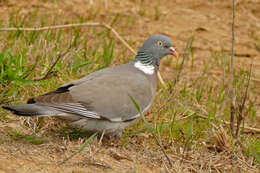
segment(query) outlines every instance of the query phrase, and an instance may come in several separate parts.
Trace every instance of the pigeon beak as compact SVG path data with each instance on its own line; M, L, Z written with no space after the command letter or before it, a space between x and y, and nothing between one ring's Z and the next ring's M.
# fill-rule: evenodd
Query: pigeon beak
M179 57L179 55L177 51L172 47L167 48L170 50L171 54L177 58Z

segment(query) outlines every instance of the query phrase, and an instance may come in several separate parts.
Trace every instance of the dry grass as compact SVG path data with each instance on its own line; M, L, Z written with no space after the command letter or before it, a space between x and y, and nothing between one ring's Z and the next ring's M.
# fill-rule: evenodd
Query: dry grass
M40 118L36 119L18 118L0 109L0 170L6 172L64 172L219 172L259 172L259 150L260 146L259 133L246 129L242 129L239 140L244 146L236 145L230 133L229 126L222 121L229 121L229 105L222 106L228 82L229 64L229 53L231 46L231 38L232 2L220 0L212 1L202 1L180 0L170 1L162 0L152 3L148 0L108 1L109 8L105 8L104 1L96 1L90 6L89 1L79 0L51 1L53 0L41 1L34 0L29 3L25 1L9 0L11 1L0 1L0 27L32 27L84 22L101 22L108 23L120 33L136 51L143 40L152 34L157 33L165 34L171 37L177 50L183 54L186 45L189 38L193 38L178 83L173 84L180 68L181 58L177 61L167 58L161 62L160 72L169 85L167 90L158 87L158 94L153 106L145 116L148 122L152 124L156 134L162 145L173 164L172 168L142 121L136 125L126 130L121 141L108 141L104 140L100 143L97 138L81 152L59 167L60 162L67 158L81 147L85 137L89 135L74 129L69 128L61 121L51 118ZM8 73L0 73L7 76L1 76L0 93L0 104L11 104L24 102L29 98L56 88L66 82L83 76L104 67L125 63L134 57L132 53L114 38L113 34L102 28L75 28L61 30L33 32L0 32L0 64L6 64L4 68L11 67ZM260 24L260 1L254 1L242 1L238 3L235 29L236 33L235 59L234 70L236 74L235 78L237 82L237 98L242 98L242 92L246 88L251 59L253 59L252 78L249 88L249 98L245 104L247 116L242 125L258 128L260 124L259 69L260 58ZM64 55L59 60L46 80L33 81L33 79L43 78L60 55Z

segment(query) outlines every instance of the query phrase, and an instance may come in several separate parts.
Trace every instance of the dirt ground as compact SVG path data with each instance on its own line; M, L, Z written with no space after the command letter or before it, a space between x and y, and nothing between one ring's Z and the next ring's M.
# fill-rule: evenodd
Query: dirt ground
M8 17L11 12L15 9L19 9L19 14L27 13L36 8L43 12L50 14L57 12L64 15L68 22L71 15L81 15L85 16L97 10L101 11L95 21L102 21L104 20L109 21L110 17L119 14L127 16L137 16L138 23L135 27L125 28L120 34L127 40L132 40L140 44L146 38L152 34L158 33L165 34L171 37L177 50L182 53L189 38L194 36L194 63L200 67L202 60L210 57L212 51L230 50L231 44L232 0L161 0L156 3L151 3L147 0L144 0L142 6L140 0L128 0L124 1L116 0L108 0L108 8L105 8L105 1L98 1L94 0L92 6L89 0L66 0L62 2L42 1L31 0L29 4L27 1L10 0L10 1L0 0L0 17L2 20ZM72 173L89 172L168 172L167 161L159 149L152 151L147 148L145 142L133 140L128 146L122 147L116 144L112 145L99 144L99 141L95 141L82 152L74 157L68 162L62 165L57 165L63 160L68 157L82 145L82 140L76 141L72 141L64 139L54 134L51 136L46 137L48 142L40 145L34 145L10 139L6 136L0 135L0 171L5 173L26 172L74 172ZM260 41L257 42L256 38L260 39L260 0L244 0L238 2L235 30L236 38L235 54L237 66L249 66L252 59L254 60L253 71L253 80L260 83ZM218 168L222 167L221 172L260 172L246 161L240 159L230 158L230 154L224 153L217 155L210 153L201 147L194 149L189 155L190 160L185 161L181 161L178 155L171 154L170 157L174 160L173 169L174 172L198 172L199 168L208 163L213 172L218 172ZM10 127L29 134L32 130L24 126L20 118L15 118L10 114L12 118L11 122L0 121L0 134L3 134ZM162 75L165 80L169 80L174 77L171 73L171 69L166 66L162 66L161 71ZM54 133L55 124L49 124L49 131ZM259 109L256 115L260 115ZM241 165L247 169L241 169ZM146 13L143 16L139 13ZM155 12L157 7L159 12ZM116 24L115 29L119 29Z

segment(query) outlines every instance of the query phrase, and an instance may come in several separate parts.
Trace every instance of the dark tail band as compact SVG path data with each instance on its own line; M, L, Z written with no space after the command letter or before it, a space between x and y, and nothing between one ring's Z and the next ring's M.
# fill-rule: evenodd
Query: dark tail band
M30 112L25 112L19 111L14 109L9 106L2 106L2 108L8 110L12 112L16 115L21 116L38 116L39 114L40 113Z

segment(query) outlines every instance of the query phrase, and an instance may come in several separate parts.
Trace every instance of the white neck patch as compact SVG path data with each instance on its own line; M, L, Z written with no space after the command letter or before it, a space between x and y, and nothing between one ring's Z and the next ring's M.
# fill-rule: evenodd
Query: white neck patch
M138 61L134 63L134 66L145 73L146 74L152 75L154 73L155 69L156 68L152 65L148 65L144 64L139 61Z

